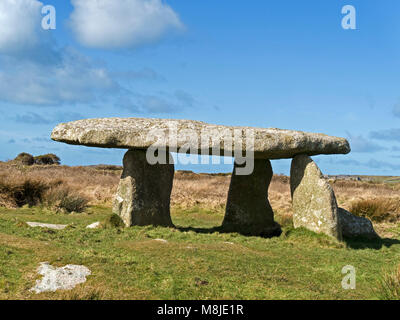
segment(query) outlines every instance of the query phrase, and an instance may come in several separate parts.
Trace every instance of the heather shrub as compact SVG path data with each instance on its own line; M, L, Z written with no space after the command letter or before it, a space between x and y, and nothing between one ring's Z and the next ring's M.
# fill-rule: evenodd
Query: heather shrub
M45 205L58 211L70 213L73 212L83 212L87 208L89 200L85 197L76 192L73 191L69 188L63 185L61 185L54 188L50 188L46 193L44 197L44 203Z

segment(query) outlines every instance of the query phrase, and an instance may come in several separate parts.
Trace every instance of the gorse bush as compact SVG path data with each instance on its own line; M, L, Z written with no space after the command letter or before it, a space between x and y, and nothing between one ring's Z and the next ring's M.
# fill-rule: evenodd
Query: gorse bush
M61 185L50 189L45 193L44 197L44 201L47 206L59 211L70 213L73 212L83 212L87 208L89 200L88 199L73 191L69 188L65 186Z
M357 200L352 203L349 211L359 216L366 217L376 222L385 222L383 221L391 222L395 222L399 220L400 214L400 198L383 198L368 199L364 200Z

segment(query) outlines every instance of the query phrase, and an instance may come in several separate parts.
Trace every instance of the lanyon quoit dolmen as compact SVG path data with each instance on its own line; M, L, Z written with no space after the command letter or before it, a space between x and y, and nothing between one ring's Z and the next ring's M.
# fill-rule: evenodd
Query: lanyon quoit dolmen
M357 217L343 209L338 207L333 190L315 163L309 156L324 154L346 154L350 152L350 146L346 139L321 134L287 130L212 125L197 121L136 118L106 118L82 120L60 124L54 129L51 136L53 140L75 145L94 147L128 149L123 160L123 171L112 210L121 217L127 227L137 225L173 226L170 214L170 199L174 174L174 164L170 152L203 155L233 156L235 160L226 206L226 211L222 226L223 230L251 235L272 236L279 235L281 231L279 224L274 221L274 214L268 199L268 188L273 174L270 159L292 159L290 183L294 215L293 220L295 227L304 227L313 231L329 235L339 240L343 237L352 237L356 236L373 237L377 236L370 221L365 218Z

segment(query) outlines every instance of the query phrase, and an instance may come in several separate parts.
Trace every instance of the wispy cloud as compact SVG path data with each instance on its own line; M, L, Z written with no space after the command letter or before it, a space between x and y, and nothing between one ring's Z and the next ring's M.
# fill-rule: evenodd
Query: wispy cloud
M396 170L400 170L400 164L395 164L384 161L379 161L374 159L370 159L368 162L363 164L365 166L369 168L380 169L387 169Z
M28 112L28 113L20 115L16 115L14 119L15 121L19 123L30 124L48 124L52 122L36 113L30 112Z
M180 112L185 109L192 108L196 102L195 98L187 92L180 90L178 90L173 93L159 92L155 94L144 94L132 93L120 96L115 106L137 113L148 113L152 114L161 113L175 113Z
M362 161L354 159L338 159L330 157L331 158L316 159L317 163L327 163L331 165L343 165L347 167L355 167L359 168L362 167L371 169L390 170L400 170L400 164L383 161L372 158L371 158L367 161Z
M110 72L110 75L118 79L129 81L147 80L148 81L166 81L165 77L160 74L151 68L143 68L139 70L118 71L114 72Z
M48 124L54 124L56 123L77 120L84 118L83 114L72 112L58 112L54 114L43 116L40 114L32 112L29 112L24 114L19 114L14 117L14 120L18 123L31 124L35 125Z
M369 137L373 139L380 140L389 141L393 141L400 142L400 129L390 129L386 130L374 131L370 132Z
M351 133L347 132L348 137L350 141L352 152L357 153L372 153L380 151L387 149L377 144L372 142L365 138L361 135L352 135Z
M102 96L119 90L119 84L111 78L105 68L97 67L92 64L90 59L84 56L72 48L66 48L59 52L61 59L61 63L51 64L51 63L44 66L37 64L36 61L22 61L15 58L14 59L0 60L0 64L3 70L0 73L0 101L18 104L57 106L67 104L86 103L97 99Z
M392 112L395 117L400 117L400 98L399 100L393 107Z

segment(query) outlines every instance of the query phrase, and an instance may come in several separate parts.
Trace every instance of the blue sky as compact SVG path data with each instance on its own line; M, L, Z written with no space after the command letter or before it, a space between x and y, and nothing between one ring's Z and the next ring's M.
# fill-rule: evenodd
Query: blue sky
M314 157L323 172L330 174L357 174L400 175L400 2L396 0L303 1L289 0L274 1L258 0L245 1L209 0L41 0L2 0L0 4L0 103L2 127L0 131L0 160L12 159L22 151L36 155L51 152L60 156L64 164L79 165L104 163L121 164L123 151L70 146L50 141L52 128L60 122L95 117L150 117L192 119L219 124L282 128L324 133L349 138L353 151L348 155ZM41 5L53 5L56 9L56 30L41 29ZM352 5L356 8L357 30L344 30L341 25L343 5ZM178 168L198 171L231 171L231 165L184 167L178 164ZM290 160L273 161L274 172L288 174Z

